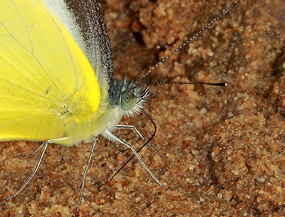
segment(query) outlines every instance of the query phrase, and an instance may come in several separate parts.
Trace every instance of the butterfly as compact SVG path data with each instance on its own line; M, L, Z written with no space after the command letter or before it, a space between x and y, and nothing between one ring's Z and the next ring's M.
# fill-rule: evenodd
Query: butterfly
M87 0L76 1L72 0L8 0L0 2L0 104L0 141L24 140L29 141L44 141L37 151L42 149L37 165L30 177L19 190L7 199L13 198L22 191L33 177L38 169L48 145L52 143L67 146L71 146L89 142L93 143L91 153L85 170L81 192L82 196L86 176L96 144L97 136L101 135L110 141L121 143L131 150L143 166L158 184L163 185L149 169L133 146L115 135L113 131L119 128L131 128L119 124L123 116L133 116L137 113L141 112L146 103L149 96L149 85L144 90L141 83L129 81L125 78L119 81L113 78L113 63L110 43L104 20L97 1ZM222 16L236 6L232 5ZM145 140L135 128L131 127L138 133L141 138ZM212 21L206 28L213 23ZM201 33L203 29L197 35Z

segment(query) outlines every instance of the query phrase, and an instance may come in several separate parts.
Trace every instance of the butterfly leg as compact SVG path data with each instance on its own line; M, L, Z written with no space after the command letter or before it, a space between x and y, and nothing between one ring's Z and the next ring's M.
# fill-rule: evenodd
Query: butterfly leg
M82 201L83 192L86 178L89 167L91 163L92 157L95 149L96 143L98 139L99 138L94 138L94 140L91 151L90 156L89 156L87 164L84 172L83 177L81 188L79 200L77 209L77 213L78 211L79 213L80 205Z
M106 129L105 130L102 134L105 138L108 138L112 140L120 143L124 145L128 148L131 149L134 154L140 162L141 164L147 171L156 182L160 185L166 188L166 186L159 181L151 171L145 164L140 156L134 148L129 144L118 137L113 133L110 131Z
M134 126L130 125L117 125L116 128L121 129L131 129L135 131L144 142L146 142L146 140L142 135ZM163 154L159 153L159 151L154 148L151 144L151 143L146 144L156 153L161 156L166 156Z
M25 159L27 159L35 155L45 144L46 143L42 143L32 154L25 156L23 156L19 155L18 158Z
M40 165L46 150L48 145L50 142L48 141L44 143L39 147L43 147L43 149L39 158L37 164L32 173L28 179L16 193L4 199L5 200L9 200L17 196L28 184L34 176L36 173Z

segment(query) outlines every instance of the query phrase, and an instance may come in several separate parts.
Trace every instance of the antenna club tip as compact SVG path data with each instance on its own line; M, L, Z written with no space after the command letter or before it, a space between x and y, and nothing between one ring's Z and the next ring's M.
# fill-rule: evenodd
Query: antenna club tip
M225 81L224 86L226 86L227 88L228 85Z

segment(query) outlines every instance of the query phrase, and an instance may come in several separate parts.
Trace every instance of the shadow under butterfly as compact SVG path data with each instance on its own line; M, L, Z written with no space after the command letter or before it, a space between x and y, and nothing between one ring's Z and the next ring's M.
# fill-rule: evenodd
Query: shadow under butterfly
M161 61L136 82L113 79L113 63L110 43L104 20L97 2L89 0L82 1L66 0L44 0L30 1L12 0L0 2L0 20L1 24L0 45L0 86L1 90L0 97L0 141L24 140L29 141L45 141L30 157L42 149L38 162L32 174L20 189L6 199L14 198L26 187L37 171L49 144L54 143L66 146L76 145L82 142L86 143L93 142L92 148L83 177L78 208L81 203L86 176L95 147L98 135L102 135L109 141L121 143L130 149L150 175L159 185L164 186L147 167L136 150L131 145L112 133L116 129L133 129L145 141L145 145L149 145L149 141L153 138L154 134L147 142L134 126L118 125L123 116L132 116L136 113L143 111L152 122L150 118L143 110L149 94L149 85L166 83L177 84L205 84L225 87L225 83L181 82L160 82L138 83L141 79L148 75L151 71L192 40L213 23L225 15L237 5L235 3L217 18L208 24L195 35ZM148 85L144 90L141 85Z

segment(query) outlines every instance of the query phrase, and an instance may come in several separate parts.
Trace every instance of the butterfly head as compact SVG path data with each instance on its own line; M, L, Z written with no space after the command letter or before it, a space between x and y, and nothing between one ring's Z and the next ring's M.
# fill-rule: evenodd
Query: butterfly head
M144 107L149 95L149 86L143 90L140 85L138 85L131 81L127 81L125 77L124 79L120 80L113 79L110 83L109 94L109 100L112 105L116 105L119 106L124 115L130 117L130 116L134 116L135 114L140 112L143 107L144 109Z

